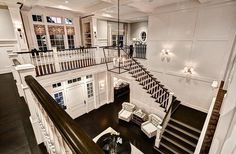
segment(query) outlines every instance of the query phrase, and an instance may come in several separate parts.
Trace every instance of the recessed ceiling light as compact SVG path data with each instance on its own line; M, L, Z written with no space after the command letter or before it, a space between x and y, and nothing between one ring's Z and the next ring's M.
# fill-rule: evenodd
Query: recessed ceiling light
M65 2L66 4L70 2L67 0Z

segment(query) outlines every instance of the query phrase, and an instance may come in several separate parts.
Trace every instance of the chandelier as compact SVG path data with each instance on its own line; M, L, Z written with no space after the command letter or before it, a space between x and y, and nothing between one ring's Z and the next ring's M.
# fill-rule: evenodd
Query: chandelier
M107 71L108 71L119 74L124 73L128 71L130 67L130 60L128 53L129 52L129 48L125 47L123 47L123 45L121 42L121 36L123 36L124 35L120 35L120 0L118 0L117 3L117 9L118 13L117 20L118 33L117 38L117 45L113 46L109 46L103 47L103 51L105 62L107 67Z

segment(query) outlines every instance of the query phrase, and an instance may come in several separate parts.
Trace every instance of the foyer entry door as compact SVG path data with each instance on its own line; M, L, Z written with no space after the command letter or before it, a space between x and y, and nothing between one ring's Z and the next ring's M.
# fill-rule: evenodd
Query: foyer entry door
M86 113L86 100L84 96L84 84L79 84L81 85L77 85L70 87L68 87L66 91L67 103L67 113L74 119L85 113Z

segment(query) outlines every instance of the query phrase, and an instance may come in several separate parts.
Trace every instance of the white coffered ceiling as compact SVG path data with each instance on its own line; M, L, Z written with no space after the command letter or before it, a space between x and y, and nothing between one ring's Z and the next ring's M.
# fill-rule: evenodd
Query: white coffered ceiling
M102 17L113 18L117 18L117 1L119 0L0 0L0 2L11 3L21 2L22 3L26 6L30 7L35 6L42 6L62 9L74 11L80 13L84 15L95 14ZM132 21L147 20L147 15L160 7L164 6L178 3L187 2L198 1L196 0L120 0L120 18L127 21ZM199 0L199 2L203 2L210 1L212 0Z

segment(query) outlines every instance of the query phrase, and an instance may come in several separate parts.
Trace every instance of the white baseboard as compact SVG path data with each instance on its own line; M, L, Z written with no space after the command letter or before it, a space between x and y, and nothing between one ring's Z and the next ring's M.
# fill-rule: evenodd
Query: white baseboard
M205 113L208 113L208 110L204 108L199 107L194 105L182 102L181 103L182 105L195 109Z

